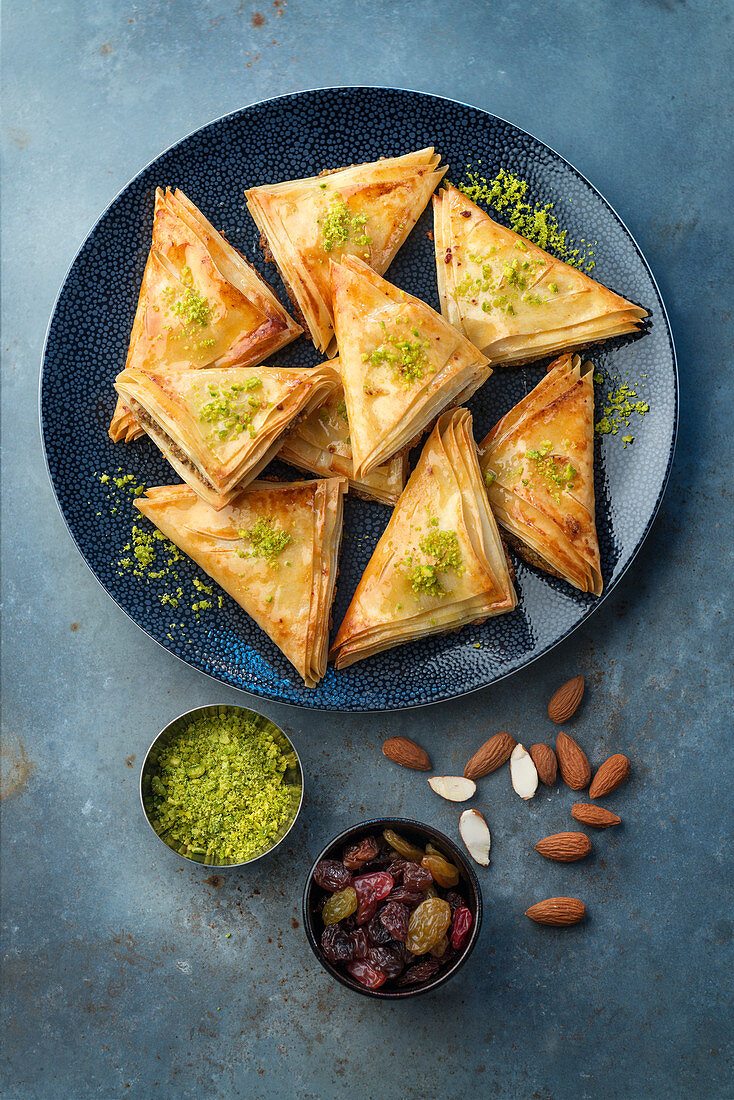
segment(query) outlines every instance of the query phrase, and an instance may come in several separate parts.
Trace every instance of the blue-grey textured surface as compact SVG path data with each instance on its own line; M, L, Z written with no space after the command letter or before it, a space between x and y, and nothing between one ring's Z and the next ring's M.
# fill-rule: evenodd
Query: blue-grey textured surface
M730 737L732 721L730 615L731 346L730 255L731 4L718 2L526 3L285 3L31 3L4 5L3 387L3 639L2 900L5 1018L0 1086L6 1097L335 1097L418 1098L462 1094L515 1097L730 1097L731 1093ZM672 482L660 516L633 571L592 622L537 665L470 699L393 717L313 714L261 704L296 739L307 774L307 800L298 826L272 863L216 880L157 850L139 813L136 769L154 732L187 706L242 697L183 666L148 640L104 595L71 544L47 483L36 422L35 393L44 328L64 272L94 219L139 167L182 134L247 102L301 87L332 83L397 83L473 102L538 135L573 162L622 213L650 262L671 315L681 369L681 435ZM587 698L571 729L596 763L614 749L631 755L634 778L607 801L624 818L623 828L594 834L592 859L570 867L545 863L532 849L539 836L568 827L572 794L560 787L526 805L510 790L506 768L483 781L478 801L493 829L493 864L481 874L486 908L482 937L470 962L449 986L430 997L392 1007L357 998L330 982L311 954L298 922L302 879L312 856L333 833L362 816L391 812L422 817L455 836L457 809L434 798L421 775L401 771L380 758L384 736L411 733L430 750L438 771L457 770L480 741L502 727L529 743L552 735L544 710L551 689L579 669L587 676ZM558 892L584 897L590 910L587 924L563 933L537 928L521 915L530 902Z

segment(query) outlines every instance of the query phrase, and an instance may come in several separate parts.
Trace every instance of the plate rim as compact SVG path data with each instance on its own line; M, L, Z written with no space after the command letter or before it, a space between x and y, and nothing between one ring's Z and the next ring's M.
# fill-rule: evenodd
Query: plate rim
M160 151L140 168L115 194L89 228L65 271L51 309L42 346L38 388L38 423L46 472L57 508L77 551L101 589L138 629L164 651L187 667L234 691L299 710L328 713L381 714L415 710L455 701L475 694L530 667L566 640L601 608L626 575L638 556L656 521L669 484L678 442L680 410L680 381L675 341L666 305L654 274L636 238L616 209L579 169L551 145L504 117L465 101L421 90L390 85L338 84L303 88L250 102L196 127ZM203 131L258 106L327 91L399 92L468 108L510 127L523 136L547 149L576 175L602 202L617 220L636 250L657 295L672 357L675 402L670 449L664 476L655 504L643 532L618 575L608 585L602 595L589 604L576 622L546 646L517 667L495 675L487 683L425 701L384 707L360 706L336 707L318 702L315 688L313 703L305 701L296 702L280 697L264 683L257 688L236 686L214 672L200 668L165 645L136 620L100 579L81 547L62 508L50 468L43 414L43 389L49 338L60 300L72 271L89 240L121 196L160 159Z

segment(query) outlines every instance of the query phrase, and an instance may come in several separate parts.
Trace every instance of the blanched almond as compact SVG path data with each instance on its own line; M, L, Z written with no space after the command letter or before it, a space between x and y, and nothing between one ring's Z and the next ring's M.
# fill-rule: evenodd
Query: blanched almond
M445 799L456 802L462 802L472 797L476 791L476 785L473 780L458 776L435 776L427 780L433 791Z
M483 815L474 809L468 809L461 814L459 825L459 832L472 858L478 863L484 866L489 865L489 855L491 843L491 838L489 829Z
M532 798L538 787L538 773L532 759L522 744L517 744L510 757L511 782L516 793L525 800Z

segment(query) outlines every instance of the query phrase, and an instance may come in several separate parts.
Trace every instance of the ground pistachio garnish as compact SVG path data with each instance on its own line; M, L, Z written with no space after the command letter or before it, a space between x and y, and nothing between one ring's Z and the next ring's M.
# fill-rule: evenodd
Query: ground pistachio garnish
M457 188L475 202L488 205L501 214L506 215L513 230L570 265L590 273L595 265L593 248L583 238L580 243L586 246L584 251L570 244L567 229L562 229L554 213L555 203L548 203L531 205L527 200L529 185L526 181L502 168L490 181L467 164L466 169L469 183L456 184Z
M264 559L275 565L279 564L276 560L283 551L291 542L291 535L276 525L272 517L263 517L256 522L251 529L240 529L238 533L240 538L251 542L251 549L247 551L241 550L236 551L239 557L254 557Z
M543 441L537 449L526 450L526 456L534 465L545 481L552 497L559 503L561 498L560 494L562 490L569 490L573 489L578 472L570 462L560 465L551 453L552 441ZM528 484L527 480L523 480L524 485Z
M156 595L161 604L174 611L188 606L198 620L202 611L223 607L223 595L215 595L213 586L196 576L190 581L194 591L186 594L187 579L179 574L178 565L187 558L180 550L146 519L135 512L135 519L130 528L129 538L124 544L114 565L119 577L131 576L148 584L153 583L164 589ZM140 497L147 487L137 477L118 468L117 474L95 474L101 485L107 489L107 499L110 505L110 515L115 516L129 506L129 498ZM169 629L182 628L184 624L172 622ZM122 493L128 495L127 503Z
M384 335L382 343L370 353L363 353L362 360L374 367L385 365L391 368L394 379L407 387L424 378L429 368L427 353L431 342L423 338L419 329L415 327L397 332L388 332L386 324L383 320L380 324ZM409 325L408 319L400 316L397 320L396 325Z
M531 290L531 280L537 271L545 266L545 260L531 260L527 254L527 246L518 244L514 247L521 253L511 261L496 259L494 247L486 256L468 252L468 260L481 267L481 276L473 276L468 272L455 291L456 298L469 298L477 302L481 301L481 308L485 314L496 308L510 316L517 315L515 305L520 301L530 305L541 306L552 300L553 296L542 298ZM549 284L556 289L553 293L557 293L557 284Z
M287 778L286 772L296 776L297 759L283 735L269 724L234 712L195 719L165 746L155 762L150 784L150 802L146 804L152 825L161 838L184 854L208 862L234 863L247 861L267 850L284 824L295 815L300 797L300 786Z
M340 193L336 193L330 202L324 217L317 220L320 226L324 250L329 253L335 248L351 240L358 248L366 248L371 242L364 230L367 220L366 215L352 215L347 204Z
M604 400L603 408L603 416L595 423L595 432L600 435L617 435L621 429L629 427L633 413L642 417L650 410L649 403L641 399L636 389L626 383L618 382ZM625 448L634 441L634 435L626 434L621 437ZM602 382L604 377L595 373L594 382Z
M464 572L462 555L456 532L433 530L419 541L419 547L426 560L418 560L415 555L407 555L402 564L407 570L413 592L418 596L425 594L437 597L445 596L446 592L438 574L453 571L459 576Z
M210 383L207 387L209 399L199 408L199 421L212 426L211 439L222 441L237 438L247 429L252 439L257 433L252 423L252 417L263 404L252 392L261 386L261 380L254 376L239 383L232 383L228 386L222 384Z
M180 320L181 330L173 335L187 341L183 350L201 351L213 346L215 340L211 337L202 338L202 331L211 325L212 313L208 299L194 287L190 268L186 265L182 270L183 289L171 286L164 288L163 296L171 313ZM168 330L173 333L173 325L168 325Z

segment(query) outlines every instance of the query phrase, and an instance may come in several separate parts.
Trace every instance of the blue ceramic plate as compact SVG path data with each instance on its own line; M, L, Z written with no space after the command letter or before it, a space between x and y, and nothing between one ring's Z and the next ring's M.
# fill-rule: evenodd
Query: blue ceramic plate
M41 384L41 423L49 471L61 510L79 550L106 591L147 634L184 661L226 683L264 697L307 707L338 710L389 710L431 703L485 687L544 654L584 621L602 602L517 562L518 608L512 613L446 636L401 647L338 672L331 668L316 690L305 690L286 661L259 628L225 595L222 609L197 614L190 609L196 570L187 560L178 567L186 597L174 611L160 601L166 582L143 581L118 566L137 516L124 490L118 504L98 478L101 473L129 472L150 486L178 480L152 442L112 445L106 433L115 402L112 381L123 365L150 238L155 187L178 186L287 299L272 266L263 264L256 230L243 201L244 188L433 145L440 152L453 182L462 182L468 163L491 175L502 166L528 181L530 202L554 202L556 217L573 241L596 242L594 277L650 312L644 334L608 343L593 351L592 359L605 373L633 383L651 410L633 426L634 443L624 449L620 435L600 439L596 456L597 519L606 596L635 557L659 507L673 457L677 420L677 381L674 348L662 300L646 261L624 225L598 192L556 152L510 124L470 106L420 93L379 87L311 90L256 104L216 121L179 142L142 171L111 204L84 242L59 294L47 336ZM333 623L339 623L390 513L381 505L349 499ZM477 440L542 377L544 364L498 370L470 402ZM389 270L390 280L438 308L429 207ZM320 358L303 336L270 361L290 365L314 365Z

